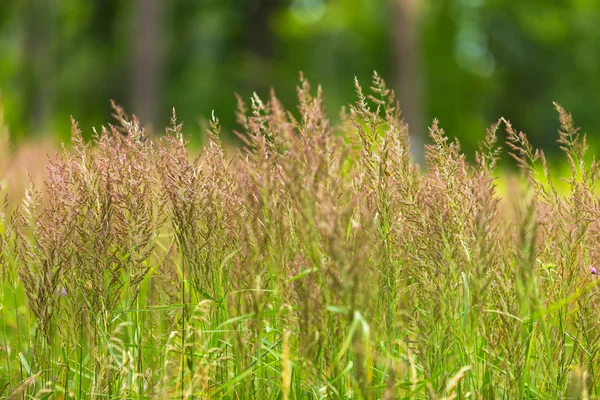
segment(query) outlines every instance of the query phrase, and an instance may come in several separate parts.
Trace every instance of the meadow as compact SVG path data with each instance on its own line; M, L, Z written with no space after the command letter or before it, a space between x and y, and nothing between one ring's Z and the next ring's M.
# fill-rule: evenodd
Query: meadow
M490 127L472 162L433 120L423 168L411 159L408 129L392 92L376 73L368 91L356 82L357 102L340 113L340 123L332 126L323 106L323 94L302 78L298 88L298 110L287 111L272 92L267 102L254 95L248 103L239 98L238 119L244 149L228 152L221 142L219 120L213 115L206 145L198 157L190 157L184 126L174 116L163 137L148 137L137 120L115 105L115 122L98 131L88 143L74 120L72 144L47 160L47 180L41 185L32 182L15 211L7 202L0 220L0 390L4 398L119 399L171 398L222 399L591 399L600 396L598 279L600 242L600 204L595 193L600 166L586 154L586 141L568 113L556 104L558 137L570 174L556 177L543 152L532 148L526 136L502 118ZM498 195L497 162L503 151L511 154L518 171ZM565 181L566 191L555 188L559 177Z

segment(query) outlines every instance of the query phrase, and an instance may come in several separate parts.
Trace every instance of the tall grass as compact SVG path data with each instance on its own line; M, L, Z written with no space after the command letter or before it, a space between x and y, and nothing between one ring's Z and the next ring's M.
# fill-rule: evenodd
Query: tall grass
M430 129L432 144L426 148L426 169L411 162L408 131L392 93L376 73L369 94L356 82L357 102L341 114L341 122L333 127L325 113L321 88L314 92L303 77L298 88L299 112L289 112L272 93L267 102L253 95L248 106L240 99L238 114L244 149L229 155L220 141L219 121L213 116L206 147L197 158L190 158L183 129L175 115L163 138L151 140L137 121L115 105L116 124L103 129L87 144L73 121L73 146L48 159L48 178L41 188L32 183L15 213L4 212L0 221L0 259L2 283L0 389L6 398L211 398L246 399L345 398L361 399L432 398L595 398L600 394L598 272L600 205L594 191L600 168L596 162L586 163L586 142L567 113L557 105L560 122L559 140L571 169L569 194L558 193L543 152L533 149L526 137L502 119L490 127L472 164L466 160L457 141L451 142L435 120ZM497 132L505 127L508 146L521 171L506 197L496 194L496 166L500 153Z

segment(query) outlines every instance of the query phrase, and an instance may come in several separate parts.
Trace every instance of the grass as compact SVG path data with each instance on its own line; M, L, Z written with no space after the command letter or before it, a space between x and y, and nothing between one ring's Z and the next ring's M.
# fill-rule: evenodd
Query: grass
M231 156L220 143L218 119L213 118L206 147L197 158L190 158L182 126L174 116L164 138L147 138L137 120L115 105L117 125L104 128L87 144L73 121L73 146L48 160L48 178L42 187L32 183L17 211L3 213L0 225L1 306L0 315L0 388L5 398L112 398L335 399L598 398L599 323L597 265L599 246L600 205L595 194L599 164L587 160L585 138L575 127L569 114L557 105L560 123L559 140L570 167L566 194L559 193L543 152L533 149L525 137L502 118L488 130L473 163L468 163L457 142L451 142L435 120L430 129L432 144L426 148L426 170L414 165L409 153L408 132L392 93L375 73L369 95L356 83L358 100L334 127L325 115L320 87L315 95L303 78L298 88L300 118L294 118L272 94L267 102L252 96L249 109L240 99L238 117L245 148ZM521 171L501 198L496 191L499 128L507 131L507 144Z

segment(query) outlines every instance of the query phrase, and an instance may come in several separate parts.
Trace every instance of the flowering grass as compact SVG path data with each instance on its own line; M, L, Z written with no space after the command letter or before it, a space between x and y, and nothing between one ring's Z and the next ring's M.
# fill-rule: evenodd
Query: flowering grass
M457 142L451 142L435 120L430 129L431 143L426 150L426 169L414 165L409 153L408 132L392 93L376 73L368 95L356 82L358 99L333 127L325 114L320 87L315 94L303 78L298 88L299 113L288 112L272 93L267 102L253 95L249 107L239 100L238 118L244 149L229 155L219 140L219 121L213 117L207 145L198 157L190 158L182 125L174 117L163 138L147 138L138 121L115 106L116 125L108 125L87 144L73 121L73 146L49 159L47 180L42 187L32 183L16 212L3 212L0 224L1 307L0 314L0 389L5 398L99 398L332 399L597 398L599 394L599 323L597 262L600 249L600 204L594 192L599 170L597 162L587 163L585 140L564 110L556 105L561 126L558 138L570 166L569 193L560 195L543 152L533 149L526 138L502 118L488 130L473 163L468 163ZM497 133L506 130L507 146L522 172L502 198L496 192L496 163L501 153Z

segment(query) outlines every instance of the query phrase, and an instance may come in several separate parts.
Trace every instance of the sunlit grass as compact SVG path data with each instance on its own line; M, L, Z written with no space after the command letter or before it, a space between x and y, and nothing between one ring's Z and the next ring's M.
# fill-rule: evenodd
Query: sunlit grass
M45 185L31 183L18 210L4 213L0 223L0 261L3 290L0 302L0 387L5 398L206 398L253 399L340 398L366 399L429 398L594 398L598 396L599 313L597 302L600 205L596 194L597 164L586 160L584 140L565 111L558 107L566 169L551 170L542 154L503 119L490 128L471 164L434 120L424 168L416 167L409 153L408 132L392 94L376 74L368 96L356 82L358 100L337 126L331 127L324 111L320 88L315 96L304 79L298 88L301 120L294 120L273 94L267 102L253 96L249 109L240 101L238 116L245 148L231 156L220 143L218 119L213 118L207 146L198 157L189 157L183 126L174 117L164 139L148 140L138 122L114 106L119 125L105 130L86 144L74 122L73 147L50 159ZM503 128L519 170L498 170L496 163L502 150L496 135Z

